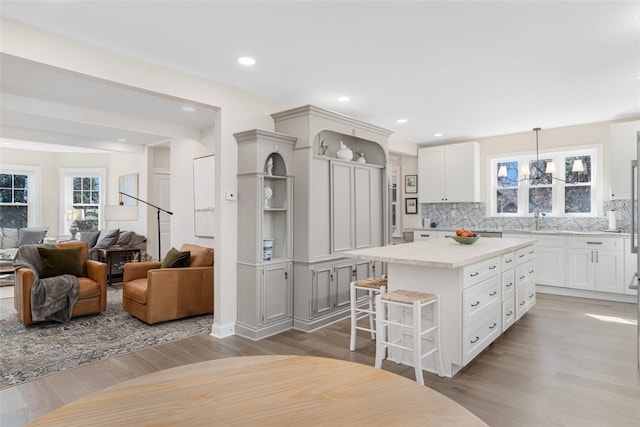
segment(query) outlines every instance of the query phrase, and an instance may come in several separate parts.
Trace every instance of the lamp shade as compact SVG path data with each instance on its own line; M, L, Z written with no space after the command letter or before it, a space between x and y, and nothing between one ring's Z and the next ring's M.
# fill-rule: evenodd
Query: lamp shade
M583 163L581 159L575 159L573 162L572 168L572 172L584 172L584 168Z
M545 173L555 173L556 171L555 165L553 161L549 161L551 162L547 162L546 167Z
M113 205L104 205L104 219L108 221L128 221L137 220L138 216L138 211L137 206Z
M520 174L526 176L530 175L530 169L528 164L523 164L520 168Z
M506 177L508 176L507 169L506 165L501 165L498 170L498 177Z

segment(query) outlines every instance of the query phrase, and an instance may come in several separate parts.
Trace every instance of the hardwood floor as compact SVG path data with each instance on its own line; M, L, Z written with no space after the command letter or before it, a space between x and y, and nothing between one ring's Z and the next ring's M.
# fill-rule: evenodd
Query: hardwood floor
M491 426L639 426L640 422L640 375L636 362L636 305L539 294L537 305L523 318L454 378L443 378L425 373L425 384L458 402ZM313 333L291 331L256 342L235 336L220 340L209 336L198 336L150 348L5 389L0 391L0 426L5 427L23 425L37 417L86 394L134 377L175 366L223 357L266 354L291 354L321 356L374 365L375 344L363 334L359 339L356 352L349 352L349 323L348 319ZM413 369L386 361L383 368L413 380Z

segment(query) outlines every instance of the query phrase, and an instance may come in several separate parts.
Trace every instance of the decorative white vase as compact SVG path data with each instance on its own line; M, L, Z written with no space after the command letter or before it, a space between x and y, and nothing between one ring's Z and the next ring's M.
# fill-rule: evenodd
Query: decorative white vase
M361 163L366 163L366 158L365 160L364 156L362 156L357 158L356 162Z
M337 158L345 160L351 160L353 157L353 151L346 146L341 140L340 142L340 149L336 153Z

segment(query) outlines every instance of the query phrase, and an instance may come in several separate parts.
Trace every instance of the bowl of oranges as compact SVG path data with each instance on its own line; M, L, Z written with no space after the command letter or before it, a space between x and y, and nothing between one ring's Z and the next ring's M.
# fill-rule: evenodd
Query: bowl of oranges
M475 243L479 238L479 236L472 232L462 228L457 230L456 231L456 236L452 236L452 239L461 244L469 245Z

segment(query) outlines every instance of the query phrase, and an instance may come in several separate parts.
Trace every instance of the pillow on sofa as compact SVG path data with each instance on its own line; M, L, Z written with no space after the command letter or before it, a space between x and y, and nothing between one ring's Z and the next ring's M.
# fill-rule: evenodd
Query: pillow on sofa
M87 243L87 245L89 249L93 248L96 244L98 240L99 235L100 231L81 231L80 234L80 241L88 242Z
M82 247L66 249L60 248L44 248L38 247L38 251L40 255L42 263L42 270L40 273L40 278L44 278L58 276L64 274L71 274L77 277L83 277L81 257Z
M17 248L18 232L18 228L4 228L3 226L2 231L1 248L4 249L13 248Z
M115 244L118 239L119 235L119 229L113 229L109 230L101 230L99 235L97 239L97 243L94 246L94 248L106 248Z
M18 234L17 247L27 244L38 244L43 243L44 237L46 236L48 229L40 227L29 227L18 229Z
M161 268L170 268L189 267L191 253L188 251L179 251L172 247L167 253L161 264Z

